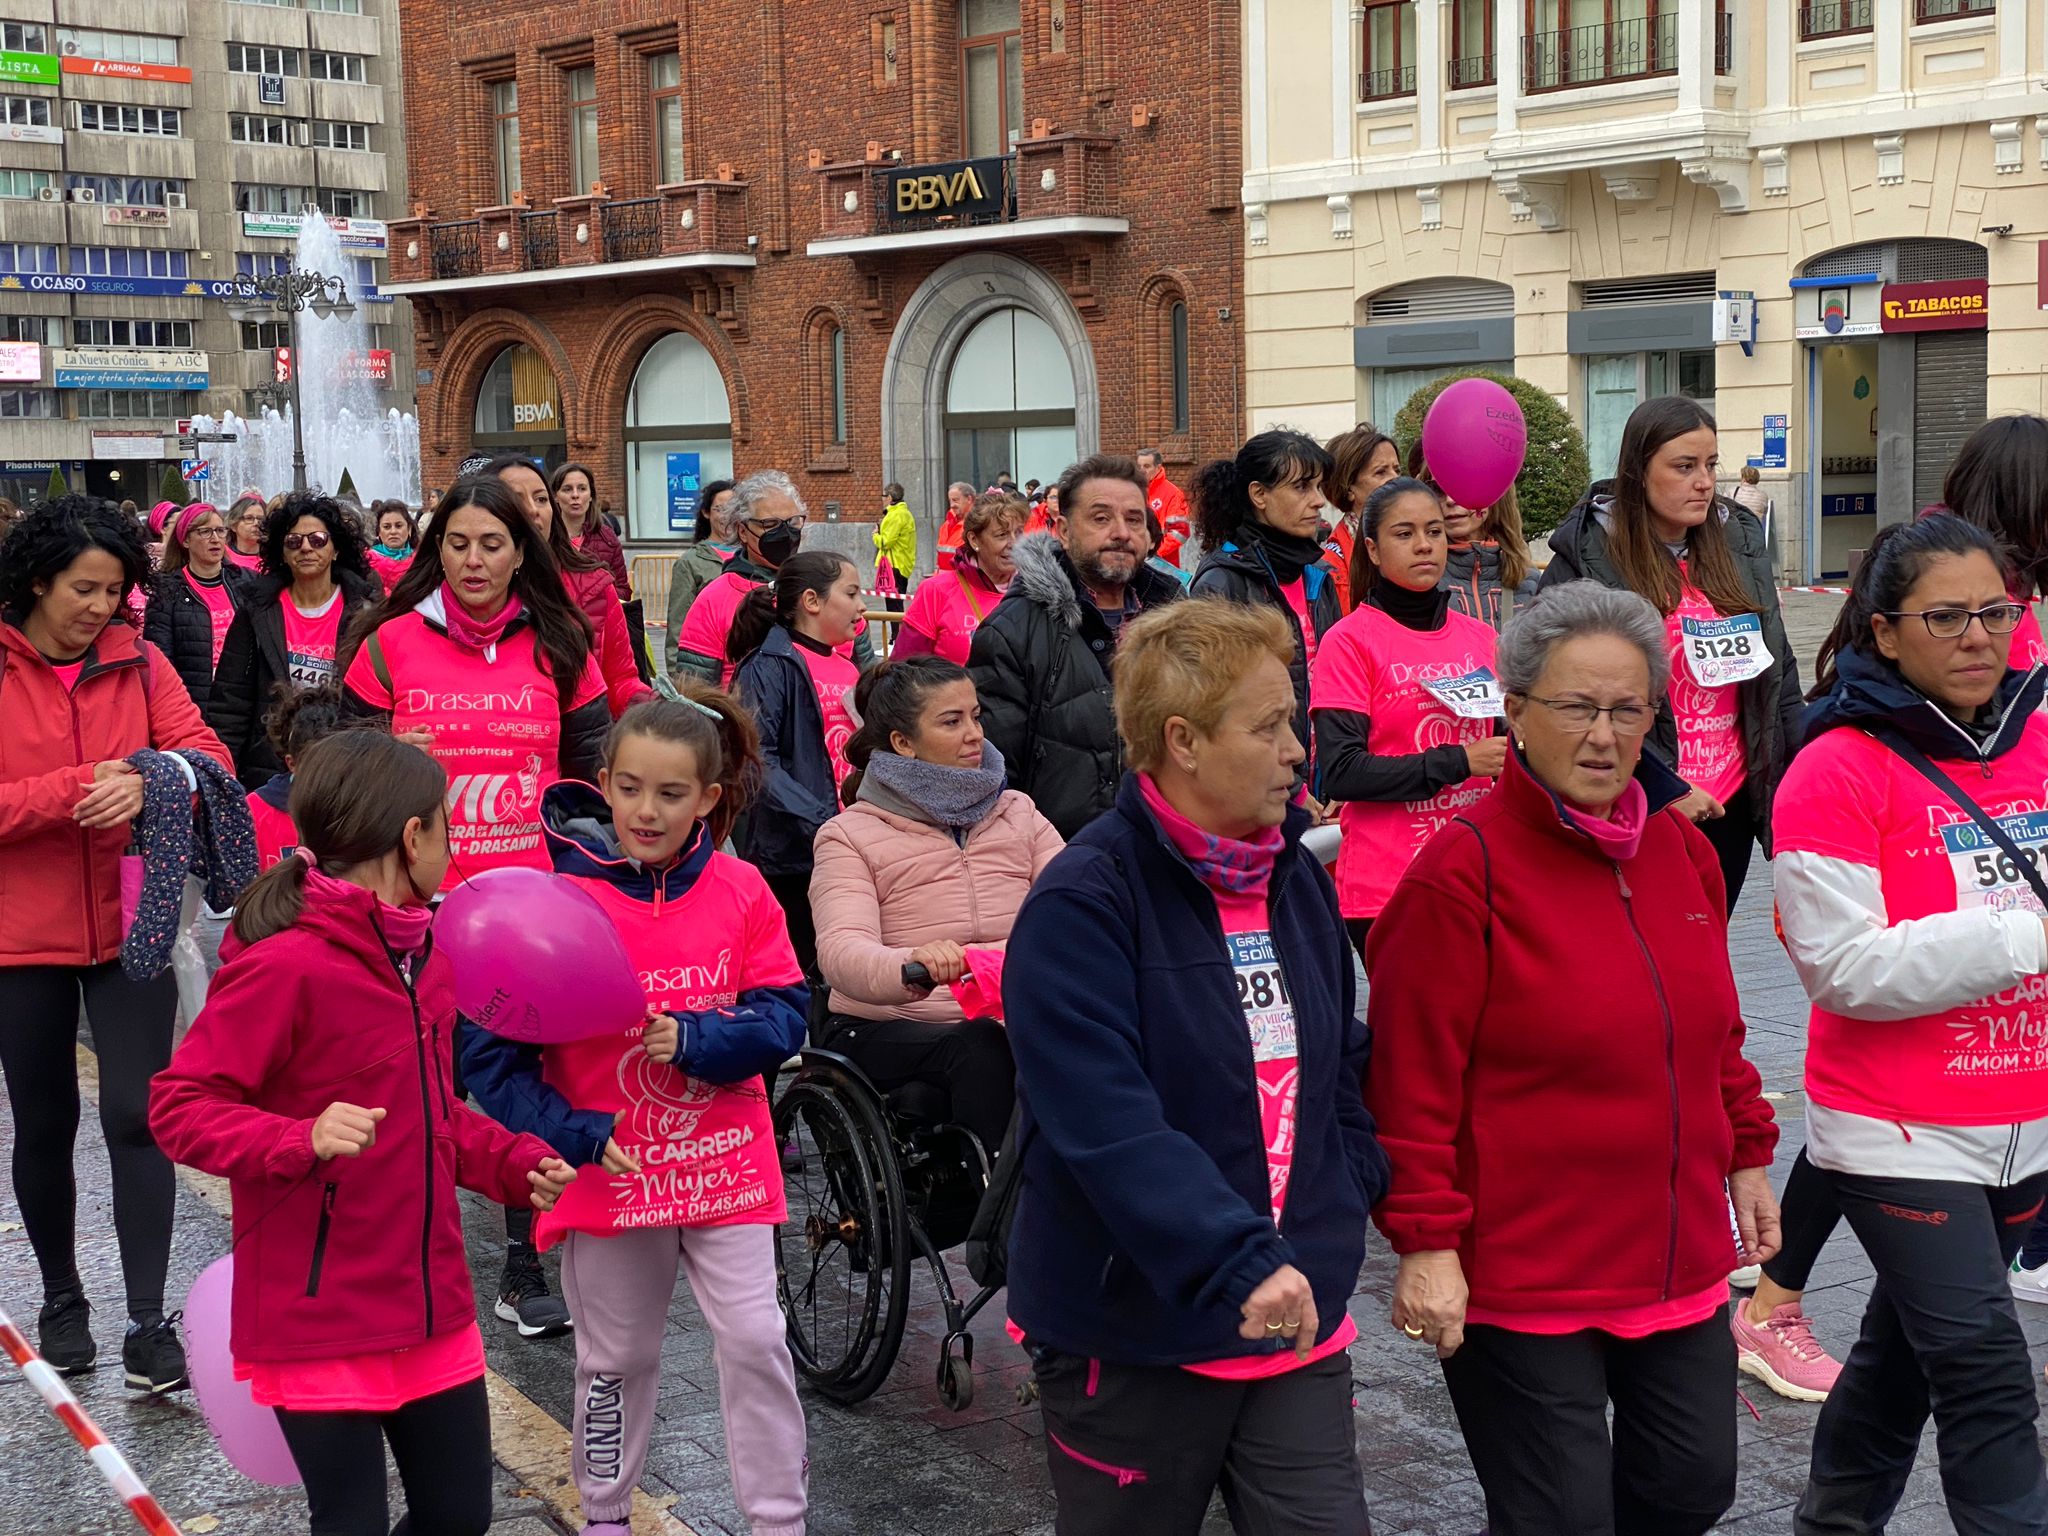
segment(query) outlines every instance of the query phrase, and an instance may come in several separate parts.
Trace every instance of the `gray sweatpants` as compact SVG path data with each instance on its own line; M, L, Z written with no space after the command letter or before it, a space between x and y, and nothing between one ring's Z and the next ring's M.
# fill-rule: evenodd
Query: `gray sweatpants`
M626 1522L646 1458L655 1416L666 1318L680 1263L712 1334L729 1466L737 1504L755 1536L804 1536L807 1504L806 1428L776 1291L772 1226L742 1225L708 1228L654 1228L605 1236L571 1232L564 1240L561 1271L566 1298L576 1323L576 1394L573 1427L573 1468L586 1520Z

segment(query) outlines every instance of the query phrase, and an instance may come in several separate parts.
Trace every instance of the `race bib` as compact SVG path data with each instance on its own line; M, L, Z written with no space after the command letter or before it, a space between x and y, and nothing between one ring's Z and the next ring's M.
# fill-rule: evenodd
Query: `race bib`
M1498 679L1490 669L1481 667L1457 677L1438 680L1424 680L1423 685L1427 691L1459 717L1470 719L1495 719L1504 716L1503 695Z
M2017 863L1984 830L1971 821L1942 827L1942 839L1956 882L1958 909L2024 910L2043 915L2045 909ZM2027 865L2039 873L2048 845L2048 812L2018 812L1997 818L1998 825L2024 857Z
M1296 1054L1293 1010L1271 937L1265 932L1230 934L1228 941L1239 1001L1250 1033L1255 1061L1262 1062L1292 1057Z
M1700 687L1713 688L1744 682L1764 674L1773 661L1764 640L1761 617L1753 613L1732 616L1706 618L1681 615L1680 622L1684 652L1692 678Z

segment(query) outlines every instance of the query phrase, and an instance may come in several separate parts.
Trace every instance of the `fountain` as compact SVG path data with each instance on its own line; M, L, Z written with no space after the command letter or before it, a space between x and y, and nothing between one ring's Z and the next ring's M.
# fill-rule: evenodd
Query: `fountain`
M342 250L338 237L318 210L308 209L302 216L294 262L298 269L343 276L351 289L352 313L317 316L309 308L296 316L294 363L304 418L305 473L310 487L334 491L345 470L362 505L390 497L418 507L422 494L418 423L411 414L377 410L375 384L367 376L369 327L360 298L354 293L354 260ZM213 466L208 491L224 507L245 490L258 490L267 496L292 489L293 419L289 406L282 412L266 408L254 419L227 410L219 417L195 416L193 431L235 433L235 443L202 444L198 452Z

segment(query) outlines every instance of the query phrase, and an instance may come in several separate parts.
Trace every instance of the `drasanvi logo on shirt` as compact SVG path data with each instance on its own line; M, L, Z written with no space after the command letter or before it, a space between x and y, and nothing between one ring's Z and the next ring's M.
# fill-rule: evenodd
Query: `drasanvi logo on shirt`
M415 717L439 713L476 713L488 715L524 715L534 711L535 685L528 683L515 692L456 692L440 693L425 689L413 688L401 690L394 703L394 714Z
M1397 686L1435 682L1448 682L1465 676L1487 664L1469 651L1456 659L1419 663L1395 661L1387 665L1386 674L1389 682Z

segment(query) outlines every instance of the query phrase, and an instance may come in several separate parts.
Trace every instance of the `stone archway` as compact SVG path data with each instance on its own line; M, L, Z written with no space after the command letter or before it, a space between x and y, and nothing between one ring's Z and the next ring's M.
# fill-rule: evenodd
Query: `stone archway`
M1013 257L991 251L957 257L936 270L910 297L892 335L883 370L881 416L884 479L900 482L920 526L920 567L928 571L943 513L945 477L945 413L949 368L962 339L977 322L996 309L1021 306L1045 321L1060 341L1074 374L1076 450L1084 457L1100 447L1100 410L1096 364L1085 326L1062 287L1039 268Z
M553 372L565 422L575 419L580 389L566 350L550 329L524 314L503 307L473 313L458 325L442 347L432 388L434 403L430 446L443 474L468 453L477 393L492 362L504 348L523 342L540 354Z

